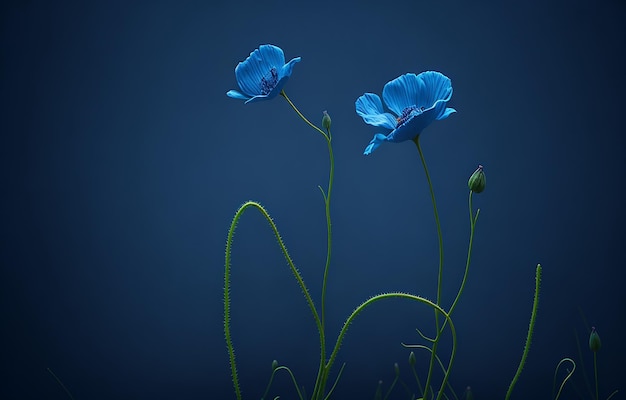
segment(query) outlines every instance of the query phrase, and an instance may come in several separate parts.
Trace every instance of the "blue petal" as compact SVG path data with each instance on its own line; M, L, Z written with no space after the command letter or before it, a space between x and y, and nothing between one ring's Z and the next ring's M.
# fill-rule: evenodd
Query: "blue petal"
M243 94L235 90L231 90L226 93L227 96L232 98L244 100L248 100L250 97Z
M421 94L421 82L418 78L418 76L412 73L407 73L387 83L383 89L383 99L388 108L390 109L398 115L401 115L403 110L408 107L415 105L422 107L417 102ZM428 107L432 105L432 103L428 105Z
M389 113L385 113L383 110L382 103L378 95L371 93L366 93L359 97L355 103L357 114L362 117L365 122L370 125L384 127L390 129L394 129L396 125L396 120L394 116Z
M281 67L282 68L277 68L279 74L278 76L279 80L283 79L285 77L289 78L291 76L293 68L295 64L301 61L301 57L295 57L286 64Z
M266 100L268 100L272 98L268 96L270 95L255 95L257 96L253 96L246 101L245 102L244 104ZM273 97L275 97L274 95Z
M271 45L263 45L253 51L245 61L239 63L235 69L235 73L237 81L241 89L246 95L251 96L261 94L261 81L273 67L280 71L284 64L284 53L279 47Z
M363 155L368 155L372 153L375 149L379 147L381 143L387 140L388 140L386 135L381 134L376 134L364 151Z
M432 71L421 72L417 77L422 81L424 90L420 95L420 102L424 103L417 106L428 108L435 106L438 107L437 114L440 115L445 111L445 104L451 99L452 93L452 88L450 79L441 73ZM443 103L436 104L435 103L442 100Z
M269 68L275 67L277 70L282 67L285 63L285 59L284 54L282 49L276 46L267 44L269 45L261 45L258 50L261 57L265 66Z
M446 118L453 113L456 113L456 110L452 108L446 108L442 114L435 119L440 120L441 120Z
M267 95L268 99L274 98L280 93L292 74L293 66L302 59L300 57L296 57L283 66L279 71L278 76L278 81L272 91Z

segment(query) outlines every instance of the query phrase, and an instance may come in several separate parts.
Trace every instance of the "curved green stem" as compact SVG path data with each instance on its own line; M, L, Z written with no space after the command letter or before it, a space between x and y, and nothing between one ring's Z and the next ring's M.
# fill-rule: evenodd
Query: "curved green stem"
M618 393L618 390L617 389L613 391L609 396L608 398L607 396L607 400L610 400L614 395Z
M442 280L443 276L443 258L444 254L443 249L443 243L441 226L435 198L434 190L423 152L419 141L420 135L418 135L413 140L417 147L418 151L425 173L430 193L436 225L439 249L439 263L436 304L441 305ZM440 336L439 320L437 311L435 311L435 321L437 334L433 343L425 389L424 397L427 397L430 382L432 377L432 373L435 361L435 357Z
M530 346L536 320L539 299L540 285L541 276L542 268L539 263L536 268L536 282L533 305L527 336L521 361L509 387L506 395L505 400L508 400L510 397L513 389L521 373L526 361L530 348Z
M286 370L290 376L296 390L298 394L298 396L300 400L304 400L304 398L301 392L298 384L292 372L288 367L284 366L280 366L276 368L276 371L281 370Z
M364 302L356 308L346 320L340 332L332 353L326 366L327 369L330 369L336 357L344 338L348 328L355 318L359 314L370 305L381 300L391 298L403 298L422 303L430 307L444 316L450 327L452 338L452 349L450 359L436 400L440 400L443 395L443 392L448 382L450 372L455 358L457 343L456 330L448 313L438 305L427 299L422 297L400 292L393 292L376 295Z
M331 260L332 238L332 229L330 211L330 203L333 185L334 169L334 159L332 147L330 130L326 133L312 123L303 115L289 98L283 89L280 94L289 104L302 120L315 130L322 134L327 143L329 154L330 163L329 180L326 192L320 187L324 200L327 230L327 252L323 278L321 300L321 319L322 337L324 337L326 302L326 298L328 274ZM316 380L316 385L312 397L314 399L323 395L324 385L329 371L325 371L323 367L326 355L326 343L324 338L321 344L320 367L318 371L318 376Z
M473 192L471 189L469 192L469 206L470 228L470 235L465 270L461 285L458 292L456 297L452 305L449 310L449 314L452 314L463 292L468 276L471 259L471 255L473 247L473 241L475 230L475 226L481 209L477 210L475 217L473 214L472 199Z
M312 313L320 335L320 342L324 343L322 324L309 292L299 272L295 266L280 235L276 225L273 221L268 212L259 203L252 201L248 201L241 206L235 214L228 233L226 246L225 265L224 304L224 332L229 354L229 358L233 383L237 399L241 400L242 396L240 390L233 344L232 341L230 325L230 284L231 254L232 244L236 227L239 220L245 211L250 207L258 209L270 225L285 258L304 295L308 305Z
M562 358L556 367L553 382L553 397L554 395L554 391L556 387L556 380L559 367L564 363L567 362L571 363L572 367L571 372L569 369L567 374L561 383L558 391L554 400L558 400L565 384L572 376L576 368L576 363L570 358Z
M311 127L323 135L327 140L328 141L330 141L330 137L322 130L308 120L297 108L288 97L283 89L280 93L281 96L285 98L290 105L294 110L300 117L302 119Z

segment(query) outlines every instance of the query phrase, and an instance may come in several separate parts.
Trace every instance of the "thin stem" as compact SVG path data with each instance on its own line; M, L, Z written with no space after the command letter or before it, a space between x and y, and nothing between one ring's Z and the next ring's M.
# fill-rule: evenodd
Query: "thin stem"
M419 392L423 399L424 391L422 387L421 382L418 375L414 365L411 365L411 368L414 376L418 385Z
M572 365L571 371L567 368L567 374L560 384L559 389L554 400L558 400L565 384L572 376L576 368L576 363L570 358L562 358L556 367L553 382L553 397L556 386L556 382L558 370L563 363L568 362Z
M469 192L469 205L470 227L470 234L466 264L465 270L461 285L458 292L456 297L452 305L449 310L449 314L452 314L463 292L468 276L471 259L471 255L473 247L473 240L475 231L475 227L478 217L480 210L477 210L475 217L473 215L472 198L473 192L471 189Z
M402 346L406 348L411 348L427 350L427 351L432 352L432 349L426 346L418 344L413 345L409 344L409 345L402 343ZM443 373L445 373L446 369L443 364L439 356L436 356L437 364L438 362L439 366ZM448 388L455 398L455 399L459 399L458 398L452 386L448 382ZM418 385L421 391L421 385L418 378L416 373L415 372L415 377L416 377L418 381Z
M595 382L596 400L599 400L598 378L597 367L597 352L595 351L593 352L594 362L594 368Z
M298 384L291 370L287 367L283 366L276 367L276 371L281 370L286 370L290 376L296 390L298 394L298 396L300 400L304 400L304 397L301 392Z
M329 141L330 139L328 135L322 130L309 121L297 108L288 97L283 89L280 93L281 96L285 98L290 105L294 110L307 124L320 133Z
M530 346L537 314L539 298L540 284L542 268L539 263L536 268L536 282L533 305L527 336L521 361L515 374L510 385L506 394L505 400L508 400L516 383L520 376L530 349Z
M322 319L322 326L324 327L325 322L326 288L329 268L331 259L332 237L332 229L330 211L330 200L332 191L334 172L334 159L330 135L326 136L328 149L329 153L330 163L329 181L327 190L324 196L325 204L325 209L327 229L327 253L323 279L322 292L322 307L321 311Z
M443 249L443 241L440 221L435 198L433 186L422 149L419 141L420 135L418 135L413 140L417 147L418 151L425 173L431 197L437 232L439 249L439 263L436 304L441 306L442 277L443 279L443 258L444 254ZM433 343L432 351L430 359L429 368L425 388L424 398L426 398L428 393L430 382L432 377L432 373L435 361L435 357L440 337L440 331L438 313L439 312L435 311L435 321L437 334Z
M47 370L54 378L57 382L62 388L70 398L72 400L74 400L74 398L71 393L65 386L62 382L50 368L47 368Z
M330 389L327 394L324 398L324 400L329 400L333 392L337 385L343 371L346 365L346 363L344 363L340 369L333 385Z
M326 133L312 123L303 115L289 98L283 89L280 93L302 120L314 129L323 135L327 143L329 154L330 166L328 186L326 192L321 189L324 199L327 230L327 252L323 278L321 300L321 321L322 337L324 337L325 325L326 298L328 274L331 260L332 238L332 229L330 211L330 203L332 191L334 174L334 159L332 147L330 130ZM312 395L314 399L322 396L329 370L324 370L323 366L325 362L326 352L326 346L325 339L321 345L320 367L318 371L318 377L316 381L316 385Z

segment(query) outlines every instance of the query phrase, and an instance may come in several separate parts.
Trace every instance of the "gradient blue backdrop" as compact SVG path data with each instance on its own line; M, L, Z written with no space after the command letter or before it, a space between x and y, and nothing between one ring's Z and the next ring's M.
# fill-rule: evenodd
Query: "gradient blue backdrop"
M578 1L407 1L349 2L196 1L4 2L1 10L0 166L2 186L0 235L2 350L0 399L67 399L46 368L52 368L77 399L191 399L234 398L223 334L222 312L225 236L235 209L247 199L260 201L270 211L318 304L326 243L323 202L317 186L328 182L328 158L325 141L298 118L283 99L247 105L224 95L237 87L233 68L261 43L282 46L287 58L302 56L285 90L304 113L317 123L325 109L332 115L336 173L333 198L334 254L328 289L328 330L333 341L346 316L363 300L381 291L402 290L430 297L435 296L437 245L430 198L414 144L385 144L368 158L361 153L376 130L355 114L353 101L364 92L381 93L384 83L406 72L441 71L453 80L454 95L450 104L458 113L429 127L421 138L438 197L446 254L444 296L449 305L460 283L468 238L467 179L478 163L484 164L489 187L474 200L481 210L470 277L455 319L460 339L458 355L451 382L459 394L470 384L477 399L502 399L521 355L532 302L535 264L544 264L543 288L533 347L513 398L551 398L553 368L563 356L577 357L575 331L581 338L589 372L586 323L597 326L604 344L599 357L601 396L626 387L624 329L626 325L624 283L626 148L623 92L626 88L626 8L622 0ZM261 398L273 358L291 367L310 392L318 362L317 334L306 305L263 218L252 211L239 225L233 252L233 325L244 398ZM399 342L418 342L416 326L432 333L432 312L401 302L388 302L363 313L348 333L337 363L348 362L335 398L372 398L379 378L389 384L396 361L406 375L408 353ZM286 376L275 381L283 399L296 397Z

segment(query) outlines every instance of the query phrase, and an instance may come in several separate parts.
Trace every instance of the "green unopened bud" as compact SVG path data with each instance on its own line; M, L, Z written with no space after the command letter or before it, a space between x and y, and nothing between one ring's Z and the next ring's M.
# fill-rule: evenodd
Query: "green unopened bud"
M473 400L474 398L472 391L470 386L467 386L465 392L465 399L468 400Z
M595 327L592 327L592 330L589 339L589 346L591 350L591 351L596 352L600 350L601 346L601 341L599 336L597 332L596 331Z
M478 167L470 177L468 183L469 189L476 193L481 193L485 189L486 183L486 178L483 170L483 166L479 165Z
M278 367L279 365L277 360L273 360L271 365L272 367L272 371L275 371Z
M413 366L416 364L416 357L413 351L411 351L409 357L409 363L412 367Z
M394 363L394 370L396 375L398 376L400 373L399 367L398 363Z
M331 123L331 119L327 111L323 111L322 125L324 129L328 132L330 129Z

